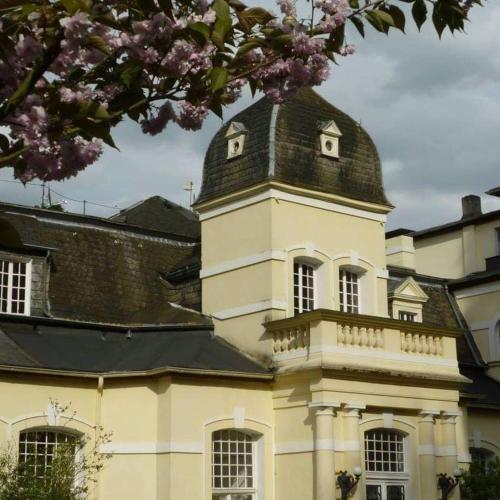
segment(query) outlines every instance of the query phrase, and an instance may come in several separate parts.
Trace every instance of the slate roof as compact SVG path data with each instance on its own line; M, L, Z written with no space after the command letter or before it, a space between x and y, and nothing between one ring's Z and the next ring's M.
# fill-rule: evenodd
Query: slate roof
M383 186L380 160L376 147L368 134L360 125L347 115L330 104L310 88L304 88L282 105L275 105L265 97L235 116L220 129L212 140L205 157L202 188L197 203L207 201L270 180L280 181L291 185L339 195L359 200L388 205ZM339 159L323 156L320 152L318 127L321 122L334 120L341 132ZM233 121L242 123L247 130L243 155L227 160L227 130Z
M53 248L49 255L50 273L46 315L80 321L125 324L191 323L206 324L209 320L198 313L170 305L176 296L176 290L161 277L197 252L199 243L192 238L175 236L167 232L153 231L99 218L79 216L6 204L0 204L0 243L5 241L1 229L8 225L16 232L28 252L32 247Z
M196 213L172 202L160 196L154 196L123 210L119 213L112 216L110 220L121 222L153 230L182 236L186 236L198 239L200 238L200 223Z
M211 327L194 327L189 328L184 325L167 329L121 329L92 325L80 325L68 323L59 325L55 322L14 321L7 317L0 318L0 365L30 368L40 368L73 372L103 373L118 372L126 373L171 368L223 371L251 374L264 374L269 373L265 368L250 359L218 337L214 336Z

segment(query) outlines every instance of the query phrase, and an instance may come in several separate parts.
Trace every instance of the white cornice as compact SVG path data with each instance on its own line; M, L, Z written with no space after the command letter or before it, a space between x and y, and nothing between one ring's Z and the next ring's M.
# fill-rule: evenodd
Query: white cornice
M474 286L466 288L453 292L456 299L462 299L490 293L500 292L500 280L495 282L479 285Z
M275 309L287 311L288 309L288 304L283 301L269 299L266 300L233 308L223 310L210 314L216 319L223 320L254 313L271 309Z
M330 201L300 194L296 194L274 188L268 188L266 190L235 201L231 201L221 206L205 210L200 210L199 220L202 221L251 205L270 199L280 200L329 211L386 223L386 214L355 207L339 203L340 200Z

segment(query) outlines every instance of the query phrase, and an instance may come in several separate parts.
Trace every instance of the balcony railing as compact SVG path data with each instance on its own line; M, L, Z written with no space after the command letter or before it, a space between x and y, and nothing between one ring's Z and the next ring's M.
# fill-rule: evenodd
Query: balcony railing
M273 358L278 366L292 362L297 363L304 359L308 360L320 356L328 356L336 361L342 357L348 361L356 363L372 364L376 358L381 363L401 365L402 361L421 363L457 369L456 346L456 337L462 335L462 330L437 327L422 323L415 323L373 316L351 314L328 310L316 310L292 318L274 321L266 325L267 330L273 337Z

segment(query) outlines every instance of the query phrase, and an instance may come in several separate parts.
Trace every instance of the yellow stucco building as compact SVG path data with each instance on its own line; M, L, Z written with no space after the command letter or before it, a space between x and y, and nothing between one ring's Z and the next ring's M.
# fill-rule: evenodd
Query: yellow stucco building
M307 88L285 104L275 105L262 98L221 127L207 150L201 193L195 205L196 214L156 196L105 219L0 203L0 441L19 450L19 460L39 459L46 464L54 445L69 435L96 438L102 426L113 438L99 450L109 456L88 498L108 500L331 500L342 497L338 479L342 470L360 477L349 498L373 500L435 500L441 497L436 477L469 466L471 455L486 461L500 453L500 211L482 214L476 198L464 198L464 216L460 221L418 232L407 230L385 231L386 218L392 208L384 194L381 166L375 145L360 125ZM62 413L54 402L72 409ZM458 487L448 497L459 499Z

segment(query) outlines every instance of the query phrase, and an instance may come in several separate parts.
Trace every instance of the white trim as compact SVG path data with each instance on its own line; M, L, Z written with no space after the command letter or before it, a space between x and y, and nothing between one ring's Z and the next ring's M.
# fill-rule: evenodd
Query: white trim
M308 408L340 408L341 404L339 402L335 401L326 401L324 402L321 401L317 402L311 402L308 404Z
M288 193L274 188L270 188L265 191L238 201L231 202L221 207L210 209L199 214L199 220L202 221L254 204L269 199L273 199L292 202L297 204L343 214L349 215L385 223L387 219L386 215L344 205L331 201L321 200L306 196Z
M273 177L275 173L275 134L277 119L279 108L279 104L274 104L272 109L270 122L269 137L269 162L268 175Z
M7 423L7 421L10 425L14 425L24 421L36 418L48 418L47 412L34 412L34 413L22 415L9 420L5 417L0 417L0 419ZM74 421L85 425L91 428L95 428L95 424L94 424L87 420L76 415L59 414L59 421L64 419L68 421Z
M286 261L286 253L281 251L269 251L261 253L242 257L237 259L226 261L221 263L201 270L200 273L200 278L206 278L252 265L272 260Z
M435 446L431 444L426 444L428 445L418 445L418 455L430 455L435 456L436 454L436 450Z
M234 422L233 424L235 429L244 429L245 427L245 407L235 407L234 410L234 419L233 417Z
M361 451L361 445L359 440L330 440L326 439L315 441L311 440L297 441L292 441L276 443L274 447L274 454L279 455L299 453L309 453L320 450L325 451L343 452L346 451Z
M383 421L383 425L385 429L392 429L393 427L393 417L394 417L393 413L382 413Z
M273 361L286 361L300 358L307 357L311 354L344 354L351 355L358 358L360 357L375 358L393 361L442 366L457 368L458 364L456 360L444 358L428 357L421 355L401 354L390 352L367 349L346 347L331 345L317 345L306 349L298 350L291 352L286 352L273 355Z
M387 257L388 256L396 254L403 252L415 254L415 250L413 246L414 245L402 245L404 246L394 247L386 247L385 253Z
M195 454L202 454L204 449L203 442L115 442L102 444L99 449L99 452L103 454L153 454L172 453Z
M469 288L454 292L455 299L462 299L495 292L500 292L500 280L492 283L474 286Z
M393 421L407 426L415 430L417 429L417 427L408 421L404 419L398 417L394 417ZM382 421L382 417L379 415L380 416L369 417L365 419L360 422L360 426L364 425L371 422ZM399 427L394 427L393 425L393 429L408 433L409 432ZM370 430L372 429L368 429L366 430Z
M464 463L471 463L472 461L471 454L467 452L459 452L457 455L457 462Z
M270 299L233 308L222 310L211 314L215 319L224 320L248 314L251 314L271 309L275 309L287 311L288 309L288 304L283 301Z
M443 446L439 447L436 447L436 456L444 457L449 456L457 456L457 450L456 446Z
M375 276L376 278L389 279L389 272L387 269L379 268L375 268Z

